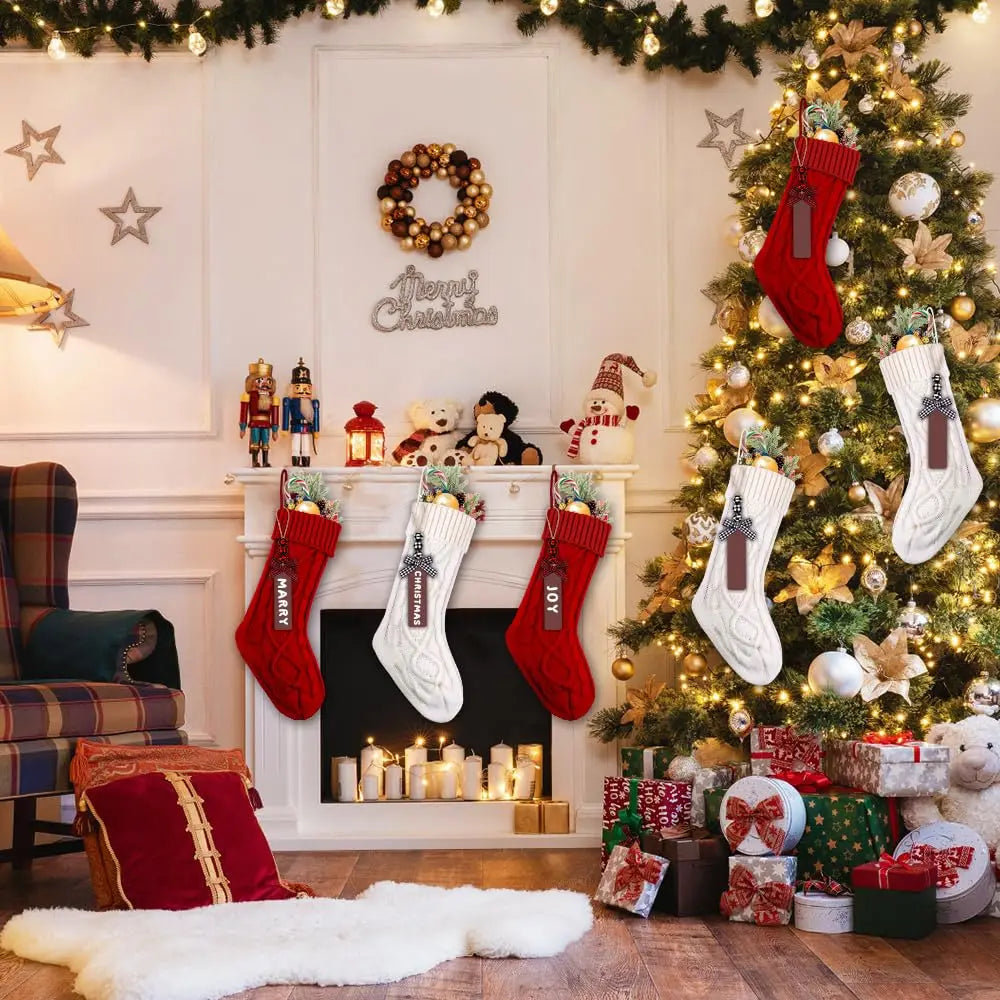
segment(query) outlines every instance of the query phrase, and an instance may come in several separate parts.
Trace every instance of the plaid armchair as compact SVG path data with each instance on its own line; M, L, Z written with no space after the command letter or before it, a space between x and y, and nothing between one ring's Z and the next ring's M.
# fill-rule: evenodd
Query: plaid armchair
M39 797L72 793L68 767L78 738L128 745L183 744L184 698L180 691L172 626L155 612L97 613L68 611L68 564L78 507L75 481L65 468L55 463L38 463L17 467L0 467L0 800L14 799L13 847L0 852L0 859L26 869L34 857L82 849L76 839L35 846L35 833L70 834L69 825L36 820L36 805ZM81 661L97 662L107 680L81 679ZM108 637L124 635L119 644Z

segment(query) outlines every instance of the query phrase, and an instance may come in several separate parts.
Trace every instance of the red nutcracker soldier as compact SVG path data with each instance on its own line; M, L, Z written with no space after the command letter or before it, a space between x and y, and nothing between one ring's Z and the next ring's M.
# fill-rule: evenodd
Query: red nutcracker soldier
M279 410L272 365L259 358L257 362L249 364L249 373L245 381L245 390L241 398L240 415L240 437L244 438L249 426L250 432L249 450L253 467L270 467L269 458L270 441L277 439L279 428Z
M310 371L301 358L293 369L291 383L282 404L282 430L291 433L292 445L292 466L310 467L311 455L316 453L316 438L320 430L320 403L314 397Z

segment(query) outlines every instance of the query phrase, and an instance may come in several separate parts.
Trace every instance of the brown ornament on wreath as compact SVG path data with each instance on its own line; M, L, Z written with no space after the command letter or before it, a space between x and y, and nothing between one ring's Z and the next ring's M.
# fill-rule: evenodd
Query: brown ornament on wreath
M439 258L447 252L467 249L478 232L488 226L490 219L487 213L494 190L486 180L480 161L452 143L419 143L388 163L383 183L376 191L380 209L382 229L396 238L402 250L425 252L430 258ZM443 222L425 220L418 217L412 203L421 178L446 179L456 192L457 202L454 215Z

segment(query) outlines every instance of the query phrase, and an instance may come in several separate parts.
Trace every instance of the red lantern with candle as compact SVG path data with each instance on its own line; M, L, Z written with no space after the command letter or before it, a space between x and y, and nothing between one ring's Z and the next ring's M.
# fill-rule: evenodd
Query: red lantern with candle
M367 401L360 401L353 406L355 416L345 424L347 453L346 466L353 467L372 465L382 465L384 460L385 436L383 423L374 416L376 405Z

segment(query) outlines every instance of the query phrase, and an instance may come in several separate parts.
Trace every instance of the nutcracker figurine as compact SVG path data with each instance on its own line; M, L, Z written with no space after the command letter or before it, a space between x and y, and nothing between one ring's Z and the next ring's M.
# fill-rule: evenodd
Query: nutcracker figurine
M283 399L282 412L282 430L291 433L292 447L292 466L310 467L312 454L316 454L316 438L320 430L320 402L313 397L313 388L310 371L300 356L298 363L294 368L287 396Z
M241 398L240 413L240 437L244 439L248 426L250 430L249 450L253 467L270 467L269 450L271 439L277 440L279 428L279 406L275 395L276 383L273 377L273 366L259 357L258 362L249 364L249 373L245 381L245 390Z

